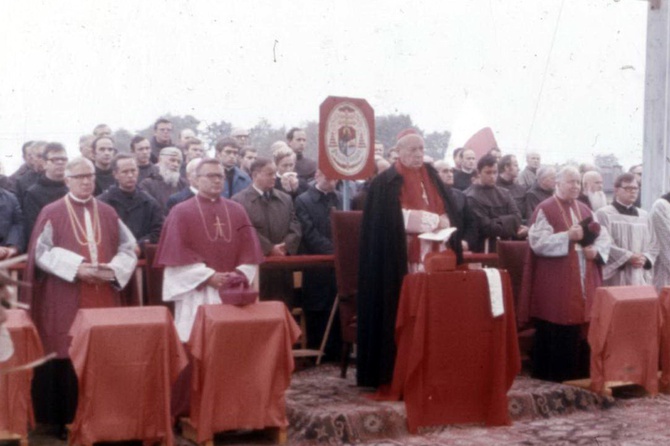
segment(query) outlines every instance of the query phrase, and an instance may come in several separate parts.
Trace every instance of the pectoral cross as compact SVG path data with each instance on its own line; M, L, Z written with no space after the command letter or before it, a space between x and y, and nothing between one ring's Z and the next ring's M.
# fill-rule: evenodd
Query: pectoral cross
M224 238L223 227L224 226L222 222L221 223L217 214L216 219L216 223L214 223L214 225L216 228L216 233L215 237L217 238L220 237Z
M421 184L422 194L422 198L426 204L430 204L428 198L426 190L424 185L422 181Z

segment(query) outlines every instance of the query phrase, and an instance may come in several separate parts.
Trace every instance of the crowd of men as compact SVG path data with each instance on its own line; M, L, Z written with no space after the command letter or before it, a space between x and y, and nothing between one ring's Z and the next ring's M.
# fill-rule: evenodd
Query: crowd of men
M163 299L175 303L175 321L181 341L187 342L198 305L219 302L244 294L251 283L258 281L261 299L282 299L290 306L300 304L305 314L308 347L319 348L335 295L335 275L305 272L300 302L293 302L293 277L284 271L258 269L264 257L333 253L329 211L343 208L341 185L318 170L316 161L304 156L307 139L304 129L293 128L271 147L272 158L260 157L242 128L215 142L213 158L207 158L204 144L192 129L185 129L173 140L171 121L162 118L155 121L153 137L134 136L127 151L116 145L108 125L100 125L80 139L81 157L70 160L62 144L36 141L23 145L24 163L13 175L0 179L0 259L29 252L27 277L35 286L24 294L47 351L55 351L59 358L38 370L35 380L36 419L64 426L73 418L77 384L67 352L67 333L78 308L122 305L120 291L127 285L135 265L149 244L158 244L155 265L165 267ZM611 205L603 189L603 178L594 166L542 166L540 153L528 153L523 172L515 156L495 148L479 158L472 149L456 149L452 163L425 159L423 138L412 129L399 133L396 145L385 152L382 144L375 144L375 176L353 187L352 209L364 210L358 316L358 385L376 387L390 383L395 355L394 328L400 285L405 274L421 270L426 249L417 235L453 226L458 229L447 244L461 262L463 251L495 252L498 240L528 240L531 251L519 315L537 321L537 348L534 356L535 376L552 380L563 380L583 373L584 329L588 319L584 304L598 285L670 285L670 229L670 193L657 200L649 214L638 207L642 165L616 178ZM340 351L335 334L325 352L334 359Z

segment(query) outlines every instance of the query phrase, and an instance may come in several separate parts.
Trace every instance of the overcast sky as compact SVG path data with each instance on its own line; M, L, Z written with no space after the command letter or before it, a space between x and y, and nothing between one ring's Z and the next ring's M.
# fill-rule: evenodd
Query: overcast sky
M3 1L0 23L0 158L10 172L20 165L20 144L27 139L61 140L74 155L79 137L101 122L135 131L150 125L160 114L191 115L210 122L224 119L238 126L252 126L263 116L279 127L318 119L318 105L329 95L366 98L377 114L410 113L415 123L427 131L451 130L456 138L465 138L471 127L491 126L501 149L522 155L527 147L541 150L545 161L558 162L571 158L586 162L596 153L615 153L625 166L642 160L642 136L647 2L636 0L467 0L410 2L406 0L350 1L282 0L194 1L179 0L79 1Z

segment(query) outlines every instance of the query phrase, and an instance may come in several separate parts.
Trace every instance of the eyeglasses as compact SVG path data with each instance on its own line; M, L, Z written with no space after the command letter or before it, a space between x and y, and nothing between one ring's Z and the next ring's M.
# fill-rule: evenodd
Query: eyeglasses
M635 186L626 186L624 187L619 187L622 189L626 191L627 192L639 191L640 189L639 187Z
M201 174L196 176L201 177L205 177L210 180L218 180L222 181L224 179L224 175L223 174L213 173L210 173L206 174Z
M237 150L231 150L225 149L227 150L223 150L223 154L224 153L228 155L236 155L240 152Z
M55 163L60 162L67 162L69 158L65 157L50 157L52 158L47 158L46 161L50 161Z
M90 180L94 178L95 176L95 174L91 173L87 174L69 175L68 174L68 178L79 180L83 180L86 179Z

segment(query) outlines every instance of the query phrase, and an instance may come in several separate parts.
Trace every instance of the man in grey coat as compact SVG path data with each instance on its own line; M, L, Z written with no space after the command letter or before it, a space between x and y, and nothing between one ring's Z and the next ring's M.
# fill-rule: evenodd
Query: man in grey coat
M292 200L289 195L274 188L276 173L276 167L270 159L259 157L251 165L252 184L231 198L241 204L245 209L257 233L263 253L266 257L293 255L297 253L301 238L301 227L295 213ZM292 274L288 271L269 271L261 267L260 278L260 297L264 300L284 300L291 308L293 291Z

